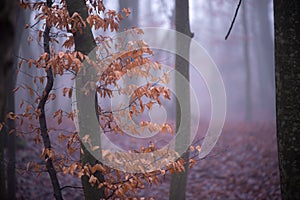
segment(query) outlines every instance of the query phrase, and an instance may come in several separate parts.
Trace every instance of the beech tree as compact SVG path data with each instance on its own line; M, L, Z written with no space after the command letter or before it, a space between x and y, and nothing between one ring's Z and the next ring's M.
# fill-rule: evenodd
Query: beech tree
M91 27L88 23L87 26L82 28L84 29L83 30L81 34L74 34L74 39L75 51L77 51L81 52L86 55L87 55L96 47L96 43L93 36L91 29ZM92 187L87 176L83 175L85 176L82 176L82 182L84 189L85 199L97 199L104 198L104 192L103 188L98 189L98 187L96 186ZM69 0L67 0L66 3L69 14L73 15L76 11L85 21L88 16L88 10L85 4L85 0L78 1L75 3ZM83 149L83 153L81 153L81 162L84 164L90 163L93 165L95 165L97 161L86 149L83 144L81 147ZM103 182L103 176L100 172L96 172L96 176L100 182ZM83 112L90 113L88 112L92 112L95 110L84 110ZM89 102L85 99L78 103L84 103ZM84 114L82 115L86 116L88 115Z
M176 93L183 93L186 98L184 103L179 104L176 100L176 132L181 125L181 131L184 131L185 134L180 135L176 140L176 144L175 145L177 150L183 152L183 149L187 148L190 142L190 88L183 85L179 82L175 80ZM175 7L175 26L177 31L186 35L191 38L193 37L193 33L191 33L189 21L189 1L176 0ZM176 42L176 47L178 51L182 55L185 57L183 58L178 55L177 54L175 64L176 70L184 76L189 81L189 62L186 60L184 58L189 58L190 50L190 40L189 42L178 40ZM185 165L185 170L177 174L173 174L170 189L170 195L169 199L185 199L185 195L187 180L187 175L188 165ZM189 160L189 156L188 152L181 157L185 160ZM185 124L180 124L180 120L183 114L185 120L182 122Z

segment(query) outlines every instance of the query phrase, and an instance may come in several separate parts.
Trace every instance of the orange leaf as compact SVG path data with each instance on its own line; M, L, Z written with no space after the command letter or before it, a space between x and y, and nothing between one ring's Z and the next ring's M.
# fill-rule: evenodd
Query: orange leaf
M8 134L10 135L11 134L16 131L14 130L16 129L11 129Z
M68 97L71 98L72 96L73 88L70 88L68 93Z
M63 58L64 54L65 56L64 52L60 51L58 54L58 56L60 59Z
M18 117L12 112L10 112L6 115L6 119L9 119L14 120Z
M41 77L39 77L40 83L44 84L42 83L44 83L44 78L46 77L43 76Z
M96 164L91 168L91 172L94 173L97 171L101 172L105 172L107 170L100 164Z
M127 17L130 15L131 11L129 8L123 8L122 11L125 15Z
M68 118L70 118L73 122L74 120L74 114L75 113L71 112L68 114Z
M70 167L63 167L63 169L62 169L64 174L68 174L70 170Z
M90 182L91 186L94 186L98 179L94 176L92 174L89 180L89 184Z
M57 124L61 124L62 122L62 116L59 117L57 122L59 123Z
M99 146L93 146L91 150L94 151L100 148Z
M38 34L38 43L40 43L43 33L44 32L40 30Z
M147 107L150 111L152 107L153 103L154 104L151 100L150 102L146 104Z
M65 87L64 89L63 87L63 96L66 96L66 92L67 93L69 89Z
M192 168L193 166L196 162L195 160L191 158L189 161L189 168Z
M56 96L53 92L51 95L52 95L52 98L51 98L53 102L55 100Z
M190 151L194 151L195 150L194 146L190 146L189 149Z
M29 90L30 96L33 97L34 95L33 89L32 88L28 88Z
M24 104L24 100L21 100L20 104L20 108L22 108Z
M12 92L14 93L19 90L20 87L15 87L17 88L14 88Z
M73 175L74 175L74 173L76 169L78 166L76 163L72 163L74 164L71 164L70 169L70 174Z
M62 46L68 48L69 49L73 46L74 42L74 37L72 36L70 36L69 39L64 42Z

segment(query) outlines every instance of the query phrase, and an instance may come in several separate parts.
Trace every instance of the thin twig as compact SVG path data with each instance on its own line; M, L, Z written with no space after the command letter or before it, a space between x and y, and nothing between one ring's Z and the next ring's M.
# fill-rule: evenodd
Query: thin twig
M104 199L108 199L107 200L113 197L114 196L117 189L117 188L113 189L112 188L112 193L108 196Z
M239 10L242 0L239 0L239 2L235 11L234 17L232 21L229 29L225 37L225 40L227 40L227 38L228 38L230 34L234 24Z
M83 187L81 186L72 186L66 185L68 186L64 186L59 189L62 190L68 188L79 189L83 189Z
M29 27L32 28L40 22L38 19L34 24Z

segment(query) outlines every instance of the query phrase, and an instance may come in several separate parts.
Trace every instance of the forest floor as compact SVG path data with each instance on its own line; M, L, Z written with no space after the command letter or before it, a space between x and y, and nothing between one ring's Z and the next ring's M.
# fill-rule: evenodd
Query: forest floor
M279 176L277 154L277 145L276 140L275 125L271 123L232 123L226 122L222 134L216 146L207 158L196 163L193 168L189 171L186 195L187 199L210 199L214 200L221 199L227 199L231 200L238 199L252 200L255 199L261 200L266 199L274 200L281 199L280 195ZM32 140L21 143L22 148L17 148L17 165L18 169L17 178L17 199L53 199L51 183L47 173L23 173L21 168L26 168L26 164L30 161L43 162L40 157L41 151L36 146ZM157 186L147 186L144 190L140 191L137 196L161 200L168 199L170 176L167 175L163 183ZM62 186L68 185L81 186L80 178L70 176L58 173L59 178ZM64 199L83 199L83 191L80 189L67 188L63 190ZM70 130L75 127L66 127Z

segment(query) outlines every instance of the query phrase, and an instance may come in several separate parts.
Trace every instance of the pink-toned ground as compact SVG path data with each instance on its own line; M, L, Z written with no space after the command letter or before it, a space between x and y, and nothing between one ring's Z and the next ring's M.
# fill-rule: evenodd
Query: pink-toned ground
M223 132L216 146L213 151L207 158L196 163L193 168L189 171L187 189L186 193L187 199L228 199L232 200L237 199L262 199L268 199L272 200L281 199L280 195L279 176L277 154L277 147L275 129L275 125L271 123L232 123L226 122ZM44 173L39 176L24 173L23 175L17 174L17 195L18 199L53 199L51 183L48 174ZM17 152L17 163L19 168L25 167L27 162L33 160L43 162L39 157L40 153L40 149L36 149L33 142L29 140L23 148L19 148ZM148 186L146 189L139 192L138 196L147 198L152 197L155 199L168 199L170 176L167 176L161 185L157 186ZM63 193L65 199L84 199L82 190L78 189L66 188ZM81 186L80 179L58 173L59 177L62 186L68 185ZM67 127L71 129L74 127Z

